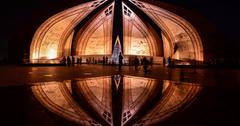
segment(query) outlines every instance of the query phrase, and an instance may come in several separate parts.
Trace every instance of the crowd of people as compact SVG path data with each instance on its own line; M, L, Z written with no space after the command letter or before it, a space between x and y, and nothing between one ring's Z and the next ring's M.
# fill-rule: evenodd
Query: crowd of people
M101 60L101 58L89 57L84 57L84 58L76 56L64 56L60 61L60 63L65 65L70 66L72 63L72 65L77 64L83 64L81 63L90 64L101 64L99 63L104 64L108 64L110 63L108 58L107 56L103 56Z
M82 57L77 57L76 60L74 56L69 56L65 57L65 55L60 61L60 63L65 65L70 66L72 64L73 65L77 63L78 64L82 64Z
M146 57L130 56L128 57L128 61L126 61L126 60L122 54L123 53L120 53L118 59L118 63L117 63L107 56L97 57L89 57L71 56L65 56L61 59L60 63L67 66L72 66L75 64L95 64L112 65L118 65L118 68L120 72L121 70L123 65L134 66L135 70L135 71L139 71L142 68L145 74L150 73L153 63L153 59L152 57L148 58Z
M143 68L145 74L146 73L150 73L151 71L151 70L153 63L153 59L151 56L149 60L147 57L140 57L134 56L130 56L128 60L128 65L130 66L134 66L135 71L137 71L141 68Z

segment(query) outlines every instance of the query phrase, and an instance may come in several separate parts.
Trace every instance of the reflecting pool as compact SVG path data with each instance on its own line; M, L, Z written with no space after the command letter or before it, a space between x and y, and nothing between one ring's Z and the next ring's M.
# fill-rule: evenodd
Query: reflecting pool
M196 99L202 88L201 84L171 81L167 80L161 81L154 79L123 75L115 75L111 76L106 76L78 79L68 80L60 82L47 82L35 83L31 88L34 95L42 105L50 111L66 119L74 122L80 125L88 126L120 126L131 125L138 126L156 124L166 119L175 113L188 107Z

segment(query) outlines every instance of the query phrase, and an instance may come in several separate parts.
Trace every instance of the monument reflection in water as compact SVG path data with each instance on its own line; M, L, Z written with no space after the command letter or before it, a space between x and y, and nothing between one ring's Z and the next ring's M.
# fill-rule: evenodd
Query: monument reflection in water
M149 125L159 123L185 107L189 106L199 93L201 89L201 85L194 83L185 83L166 80L162 81L147 78L130 76L115 75L113 76L107 76L82 79L67 80L62 82L50 82L34 83L37 85L32 87L32 92L42 105L52 112L64 118L84 126L92 125L101 126L115 126L132 125L136 126L141 125Z

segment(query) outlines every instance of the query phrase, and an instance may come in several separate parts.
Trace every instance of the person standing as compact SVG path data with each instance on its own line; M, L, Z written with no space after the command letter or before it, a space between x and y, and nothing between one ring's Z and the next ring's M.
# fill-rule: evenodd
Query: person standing
M171 62L171 57L169 56L167 60L168 60L168 66L172 65Z
M153 62L153 57L150 57L150 65L152 68Z
M143 63L144 73L147 74L149 72L151 71L148 69L150 62L149 61L145 56L143 59Z
M82 64L82 57L80 57L79 60L80 62L78 63Z
M70 56L68 56L67 59L67 65L70 66L71 62Z
M105 64L108 64L108 57L106 56L105 60L106 60Z
M102 61L103 65L105 65L105 57L104 55Z
M163 65L165 68L166 61L165 57L163 57Z
M122 59L123 61L123 57L121 51L119 54L119 60L118 58L119 62L119 71L120 71L123 64Z
M139 62L140 62L137 56L135 56L134 61L135 70L138 71Z
M73 67L75 63L75 58L76 57L72 56L72 63Z
M64 56L61 61L61 64L66 65L66 57Z
M80 59L81 58L77 57L77 64L80 64Z

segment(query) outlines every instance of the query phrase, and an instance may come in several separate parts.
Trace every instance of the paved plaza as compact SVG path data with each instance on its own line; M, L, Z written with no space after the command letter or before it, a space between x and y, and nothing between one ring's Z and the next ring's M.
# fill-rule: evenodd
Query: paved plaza
M66 105L62 106L61 113L51 104L45 103L46 97L57 97L68 98L64 93L58 94L56 90L67 90L75 92L78 97L85 97L89 105L94 107L96 100L87 100L92 98L86 89L91 88L92 81L98 85L108 85L112 83L119 84L110 79L116 75L120 75L126 80L122 85L121 91L127 89L126 85L134 85L130 88L136 95L131 95L134 100L138 95L135 93L141 91L135 86L150 82L144 80L154 80L157 86L149 91L145 98L141 96L142 102L136 102L141 106L145 106L144 108L140 107L136 107L135 112L130 111L133 115L125 125L141 124L141 120L143 120L155 109L162 111L158 106L162 106L164 102L158 102L157 95L151 92L156 92L156 89L162 89L163 94L168 91L165 85L181 85L183 89L187 94L176 95L176 93L166 93L161 98L171 97L175 96L179 98L184 97L182 101L175 101L176 109L170 107L169 112L172 111L168 116L163 115L157 116L158 120L162 119L162 121L158 121L155 125L173 126L177 125L182 126L192 126L215 125L223 124L231 126L240 125L239 119L240 105L237 101L239 94L240 70L235 68L170 68L159 65L153 65L150 73L144 74L141 67L137 72L133 66L123 66L121 71L115 66L91 65L84 64L67 67L68 66L28 66L4 65L0 66L0 72L1 76L0 80L1 116L1 121L4 125L25 126L41 126L45 125L52 126L68 126L83 125L85 123L73 121L73 117L65 114L67 110ZM101 121L101 116L96 117L89 113L90 110L80 104L77 104L86 115L84 116L78 116L79 120L95 120L90 125L95 125L100 124L105 125L104 121ZM130 104L131 99L120 101L126 109L125 103ZM99 78L104 78L109 78L110 80L100 84ZM63 104L63 101L55 101L55 98L51 100L54 104ZM98 89L92 89L95 95L100 96ZM154 99L147 105L144 104L148 101L144 99ZM101 113L102 109L91 113ZM195 88L184 88L184 86L189 87L193 86ZM167 102L168 106L175 103ZM61 86L61 88L52 88L55 86ZM115 112L116 108L108 111ZM132 79L131 83L127 81ZM90 82L85 86L83 84ZM163 87L157 87L162 84ZM74 98L75 102L79 100ZM74 97L73 94L68 96ZM56 95L52 95L55 91ZM77 114L76 110L73 114ZM108 125L113 123L105 123ZM110 102L115 101L110 99ZM185 106L183 109L181 106ZM79 82L73 81L78 80Z

